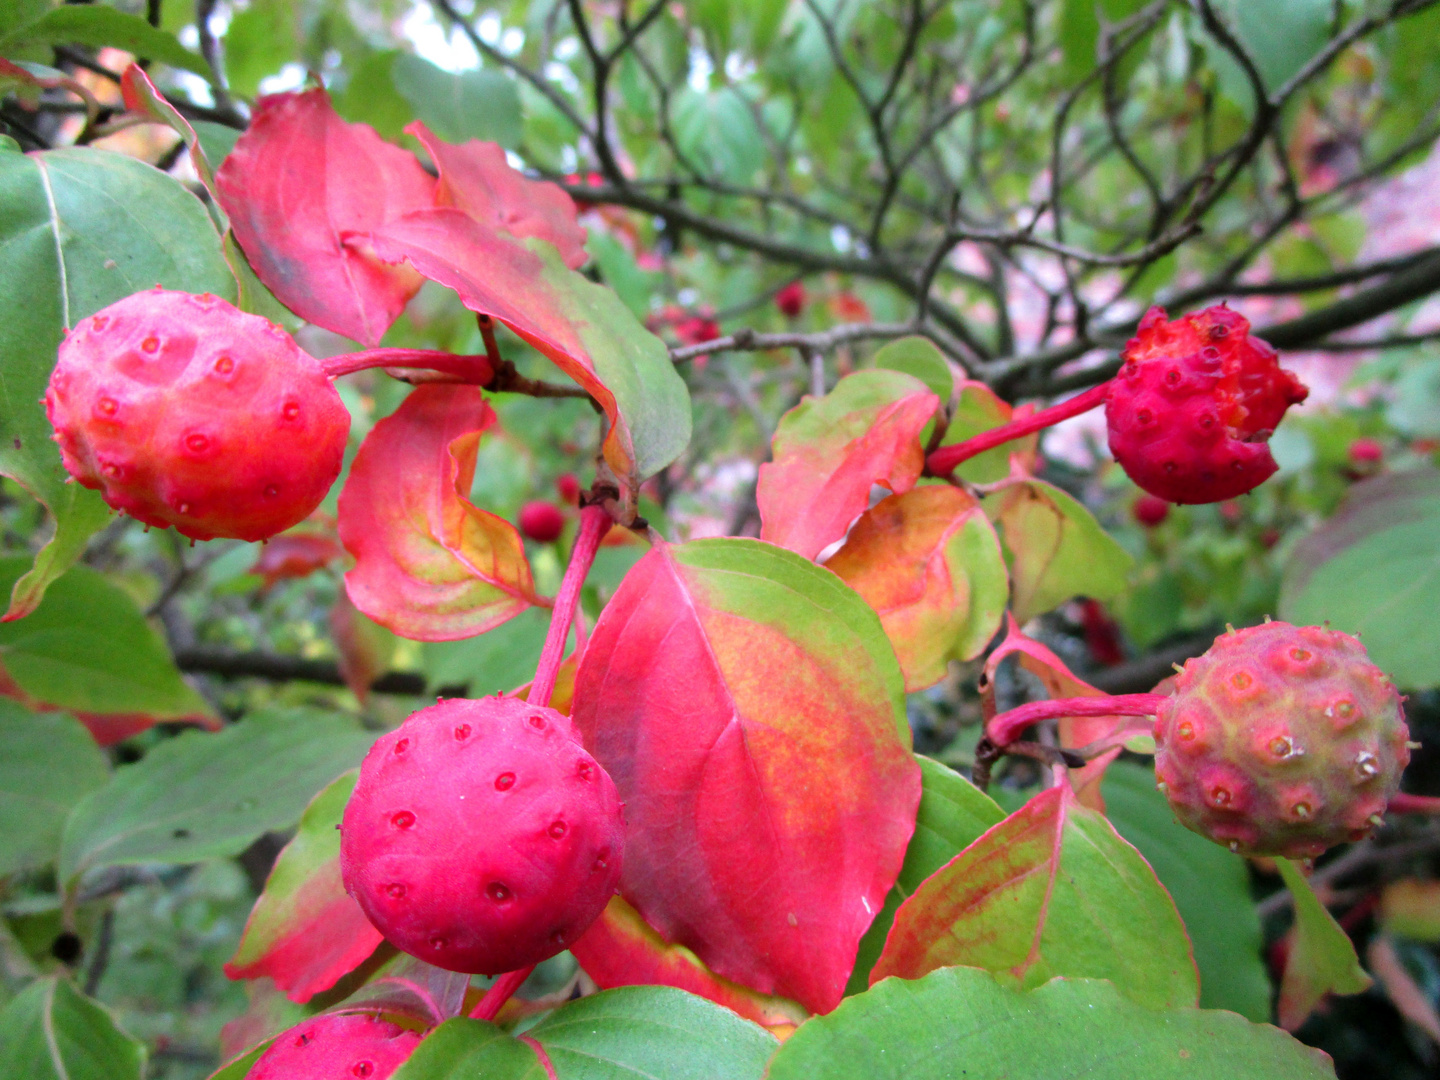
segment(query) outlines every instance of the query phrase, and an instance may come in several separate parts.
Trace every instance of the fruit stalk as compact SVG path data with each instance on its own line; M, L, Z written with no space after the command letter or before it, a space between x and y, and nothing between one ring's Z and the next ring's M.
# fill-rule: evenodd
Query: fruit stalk
M376 348L358 352L342 354L320 360L320 364L328 377L332 378L374 368L422 368L457 377L468 383L484 386L493 380L495 368L490 358L484 355L458 355L442 350L391 348Z
M1390 813L1440 815L1440 797L1425 796L1402 792L1398 792L1390 798L1388 809Z
M927 460L927 472L933 476L948 477L959 464L995 447L1019 439L1104 404L1110 385L1108 381L1081 394L1020 419L981 433L960 443L942 447L930 454Z
M549 703L582 586L594 561L600 542L611 526L611 519L604 507L591 505L582 509L580 527L560 589L555 599L547 636L527 700L532 704L544 706Z
M474 1019L493 1021L503 1006L513 995L535 969L536 964L532 964L499 976L496 981L484 994L469 1015Z
M1149 716L1157 713L1166 696L1152 693L1052 699L1029 703L996 715L987 723L986 736L995 746L1002 748L1015 741L1025 729L1042 720L1065 717L1130 716Z

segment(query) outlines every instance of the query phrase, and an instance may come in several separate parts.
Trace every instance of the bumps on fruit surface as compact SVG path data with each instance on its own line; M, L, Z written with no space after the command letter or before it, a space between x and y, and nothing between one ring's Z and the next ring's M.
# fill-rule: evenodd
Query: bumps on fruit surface
M420 1041L421 1035L368 1014L332 1014L320 1014L280 1034L246 1074L246 1080L385 1080L408 1058Z
M1223 501L1251 491L1278 469L1266 441L1289 407L1304 401L1309 391L1292 373L1281 368L1274 348L1249 334L1248 320L1221 304L1168 322L1163 308L1150 308L1124 351L1121 371L1111 384L1105 405L1110 450L1127 474L1146 492L1174 503L1193 504Z
M321 502L340 470L349 427L349 414L316 360L303 352L283 330L216 297L156 289L131 295L84 320L65 337L44 400L65 467L82 485L99 490L110 506L154 527L171 527L196 540L226 537L252 541L265 539L303 520Z
M395 946L436 966L459 972L497 974L532 965L561 951L583 934L614 894L619 880L624 838L620 804L612 779L580 745L567 716L516 698L499 696L477 700L451 699L419 711L373 745L341 821L341 861L345 886L378 930Z
M1179 820L1191 829L1244 854L1312 858L1337 843L1364 838L1384 812L1409 759L1408 734L1397 692L1356 639L1339 631L1273 622L1222 635L1204 655L1188 662L1174 680L1174 691L1157 713L1156 730L1156 776Z

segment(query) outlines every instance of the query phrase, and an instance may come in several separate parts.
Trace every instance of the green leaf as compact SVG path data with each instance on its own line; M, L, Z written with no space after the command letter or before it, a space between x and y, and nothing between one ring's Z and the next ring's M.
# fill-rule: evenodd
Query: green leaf
M399 50L383 50L369 54L354 64L343 87L333 94L333 103L337 112L346 120L370 124L384 139L400 141L405 126L416 118L416 111L396 88L392 73L396 61L404 54Z
M1176 823L1165 797L1156 790L1153 767L1118 760L1110 766L1102 783L1107 815L1118 833L1139 850L1170 893L1190 937L1200 978L1202 1008L1227 1009L1261 1023L1270 1018L1271 985L1261 957L1262 932L1250 892L1248 871L1243 858Z
M528 682L533 677L548 629L549 611L531 607L490 631L470 638L446 642L428 642L421 645L421 663L428 685L436 689L462 687L466 696L479 697L494 693L508 692Z
M0 473L14 479L49 508L57 523L55 536L36 558L34 569L15 583L8 619L32 611L49 583L79 557L90 534L107 522L110 513L97 493L68 482L41 401L65 328L117 300L156 285L235 298L237 286L221 251L220 238L203 204L177 180L133 158L102 150L74 147L26 155L0 148L0 364ZM107 10L77 6L57 11Z
M769 1065L768 1080L1150 1080L1335 1080L1329 1058L1270 1026L1252 1024L1233 1013L1195 1009L1150 1010L1122 996L1110 982L1060 978L1028 993L1006 988L987 973L969 968L944 968L916 981L889 979L864 994L849 998L830 1014L809 1019L784 1044Z
M1295 926L1277 1005L1278 1020L1288 1030L1297 1029L1327 993L1356 994L1369 988L1372 981L1361 965L1350 938L1316 896L1301 871L1289 859L1277 858L1276 865L1292 895L1295 907Z
M959 397L941 445L952 445L1009 422L1013 415L1013 408L999 397L984 383L969 379L961 381ZM956 472L960 477L973 483L996 483L1010 475L1010 455L1033 448L1038 439L1035 435L1025 439L1008 442L976 456L961 464Z
M391 1076L390 1080L472 1080L482 1077L486 1080L545 1080L546 1074L533 1048L491 1023L462 1017L444 1022L426 1036L409 1058Z
M103 713L145 713L164 720L209 715L209 706L181 677L162 638L148 623L128 593L85 565L73 567L55 581L37 608L27 618L0 624L0 664L24 693L37 702L77 711ZM0 595L25 571L28 560L22 556L0 557Z
M497 71L479 70L450 73L413 54L406 53L395 57L389 74L397 91L413 108L416 116L445 141L456 143L471 139L495 142L508 149L518 148L523 136L523 119L518 91L513 81Z
M1135 14L1143 5L1143 0L1064 0L1061 12L1059 30L1063 59L1063 72L1067 79L1074 80L1084 75L1096 66L1101 14L1109 22L1118 22Z
M0 1012L0 1076L22 1080L141 1080L146 1056L142 1045L119 1028L106 1010L76 989L70 982L56 975L35 981Z
M1011 564L1012 605L1016 618L1022 623L1077 595L1104 601L1122 595L1133 560L1101 527L1087 508L1057 487L1042 480L1019 481L985 498L984 508L1000 529Z
M254 713L217 734L190 732L156 746L140 762L118 769L108 785L87 797L73 812L64 831L60 862L61 879L67 882L97 866L154 862L185 863L238 854L261 833L294 825L313 796L342 773L358 765L374 738L343 717L306 709L272 709Z
M954 388L954 378L948 363L938 348L929 339L918 336L910 336L888 343L874 354L872 366L903 372L917 378L938 396L942 405L948 405Z
M299 58L299 40L295 7L291 0L252 0L247 6L233 15L224 37L225 73L232 93L248 98L258 94L261 80ZM219 158L211 161L218 168Z
M1272 93L1297 73L1328 41L1334 12L1331 0L1287 0L1277 3L1257 4L1239 0L1221 0L1216 6L1220 15L1238 38L1256 67L1267 90ZM1220 56L1232 63L1217 41L1208 39L1212 60ZM1247 104L1253 99L1248 92L1236 99Z
M156 60L209 78L210 70L204 59L184 48L172 34L151 26L145 19L103 4L69 4L50 9L37 19L15 27L0 37L0 53L6 53L23 43L72 44L114 47L147 59Z
M1329 622L1338 629L1361 636L1371 659L1401 687L1426 687L1440 684L1440 622L1434 618L1434 597L1440 593L1440 472L1428 467L1410 472L1385 474L1352 486L1336 514L1293 548L1284 568L1279 604L1280 616L1299 625Z
M777 1045L775 1038L759 1026L710 1001L672 987L638 986L618 988L573 1001L559 1008L526 1033L542 1045L560 1080L633 1080L662 1077L666 1080L760 1080Z
M1030 989L1056 976L1111 979L1126 997L1153 1008L1186 1006L1198 1001L1199 986L1188 940L1173 902L1142 857L1116 833L1104 816L1081 805L1067 784L1043 791L930 876L900 908L871 979L893 975L914 979L942 966L965 965L989 969L1006 984Z
M71 717L55 713L32 714L10 700L0 699L0 812L0 880L17 871L50 864L57 856L64 822L72 807L90 792L104 785L108 777L107 761L85 728Z
M921 768L923 789L914 833L907 849L902 870L881 911L860 943L855 967L846 994L861 993L868 987L869 974L881 952L899 906L915 892L924 881L1006 816L1004 811L987 795L959 774L933 759L917 755Z
M267 1040L226 1064L209 1076L206 1080L245 1080L252 1066L269 1047L273 1040Z

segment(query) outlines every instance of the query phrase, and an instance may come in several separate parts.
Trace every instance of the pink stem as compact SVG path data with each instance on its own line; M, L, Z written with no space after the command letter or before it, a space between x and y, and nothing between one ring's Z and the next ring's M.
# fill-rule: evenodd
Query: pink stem
M1388 808L1388 812L1410 814L1424 814L1433 815L1440 814L1440 797L1422 796L1398 791L1391 799Z
M494 378L494 366L485 355L462 356L440 350L389 348L377 348L334 356L319 361L327 376L331 378L373 368L422 368L460 377L467 382L484 386Z
M533 964L501 975L485 993L470 1014L471 1018L489 1021L493 1020L503 1006L513 995L535 969L536 965Z
M927 470L930 474L943 477L950 475L959 464L993 448L1021 438L1089 410L1104 403L1109 387L1108 381L1074 397L1023 418L984 432L960 443L942 447L930 454L927 460Z
M1061 717L1136 716L1154 716L1167 699L1165 695L1143 693L1127 695L1053 699L1034 702L1000 713L990 720L986 728L986 735L992 743L1002 748L1015 740L1025 729L1042 720Z
M570 560L552 609L551 621L534 680L527 696L528 703L541 706L548 705L554 686L581 589L595 558L601 540L611 526L611 519L604 507L591 505L582 509L580 528L571 553Z

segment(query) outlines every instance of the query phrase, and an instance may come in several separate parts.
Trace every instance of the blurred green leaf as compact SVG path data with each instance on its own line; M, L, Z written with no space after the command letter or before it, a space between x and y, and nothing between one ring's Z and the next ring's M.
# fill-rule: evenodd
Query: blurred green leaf
M69 4L49 9L37 18L12 26L0 36L0 54L9 55L12 50L28 42L42 42L48 44L74 44L117 48L141 57L159 61L206 77L210 77L210 68L202 57L185 49L172 34L152 26L143 18L103 4Z
M86 794L104 785L108 779L108 763L87 730L73 718L59 713L31 713L11 701L0 698L0 785L0 880L18 871L48 865L58 855L61 833L68 813Z
M296 62L300 55L298 16L294 0L251 0L248 4L233 15L223 39L226 77L232 92L247 98L259 94L259 84L265 77L276 74L288 63ZM218 168L220 160L212 157L212 164Z
M109 1014L97 1003L80 993L66 978L54 975L35 981L0 1012L0 1076L12 1080L142 1080L146 1054L141 1044L119 1029Z
M450 73L413 54L403 53L394 58L390 73L395 89L410 104L418 118L423 121L443 140L454 143L477 139L494 142L511 149L519 146L523 133L523 122L519 95L514 82L498 72L487 69Z

